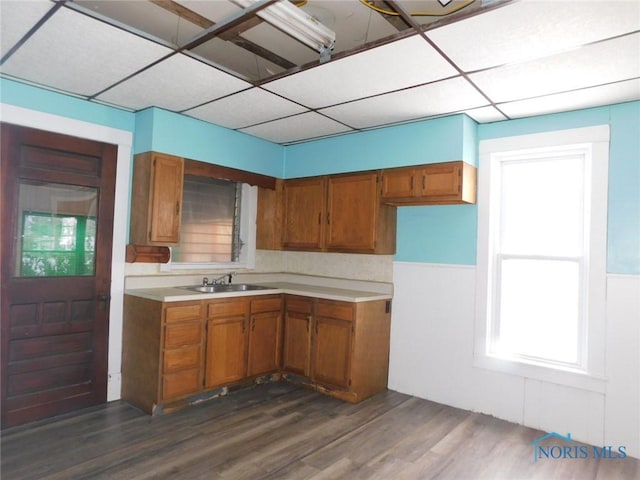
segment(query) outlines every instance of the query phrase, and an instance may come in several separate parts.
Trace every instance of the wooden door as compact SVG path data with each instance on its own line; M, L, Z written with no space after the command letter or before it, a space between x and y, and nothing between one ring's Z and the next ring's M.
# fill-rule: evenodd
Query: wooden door
M208 388L228 384L243 379L246 375L246 338L249 302L243 299L243 300L210 302L207 306L208 318L207 325L205 363L205 387Z
M378 216L378 186L376 173L363 173L328 177L328 195L327 232L326 245L328 249L342 251L373 252L376 246L376 232Z
M107 387L108 331L114 196L117 146L2 123L2 218L1 223L2 342L1 373L2 427L9 427L88 406L106 402Z
M326 219L326 177L311 177L313 178L294 179L285 181L283 194L284 198L283 216L283 246L288 249L315 250L321 250L324 245L324 223Z
M288 297L286 301L284 327L283 356L283 369L288 372L306 377L310 376L310 369L311 327L313 300L308 298L296 297Z

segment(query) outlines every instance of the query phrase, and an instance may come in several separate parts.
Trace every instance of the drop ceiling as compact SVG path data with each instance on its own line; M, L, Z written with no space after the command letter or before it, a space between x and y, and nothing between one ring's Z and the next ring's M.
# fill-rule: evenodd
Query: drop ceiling
M0 76L135 112L152 107L162 108L282 144L288 144L440 116L463 113L482 123L640 100L640 0L555 0L457 0L441 2L437 0L313 0L293 2L337 34L330 60L228 0L0 0Z

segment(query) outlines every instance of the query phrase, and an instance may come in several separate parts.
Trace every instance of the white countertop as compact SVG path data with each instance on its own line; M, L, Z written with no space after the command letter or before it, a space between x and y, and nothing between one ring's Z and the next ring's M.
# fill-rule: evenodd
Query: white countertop
M270 289L233 292L203 293L195 292L179 287L170 287L127 289L126 294L164 302L203 300L234 297L279 294L283 293L332 300L352 302L362 302L380 300L388 300L392 298L391 293L384 293L323 286L298 283L282 282L256 282L255 284L267 287Z

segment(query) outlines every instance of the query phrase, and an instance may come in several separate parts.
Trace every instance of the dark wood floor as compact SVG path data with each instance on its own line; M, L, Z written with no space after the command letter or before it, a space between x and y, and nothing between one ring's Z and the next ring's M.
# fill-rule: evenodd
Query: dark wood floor
M532 442L541 432L483 415L465 411L389 391L356 405L352 405L283 383L273 383L245 390L164 416L152 418L123 402L116 402L74 414L2 432L1 475L2 479L176 479L386 479L591 479L640 479L640 461L631 458L598 460L560 460L544 459L534 463Z

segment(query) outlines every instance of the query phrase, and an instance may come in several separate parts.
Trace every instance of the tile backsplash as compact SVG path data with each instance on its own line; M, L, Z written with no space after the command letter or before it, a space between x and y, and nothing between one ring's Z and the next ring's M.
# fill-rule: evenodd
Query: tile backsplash
M393 276L393 255L374 255L310 252L301 252L257 250L255 258L255 268L250 270L251 273L282 272L328 277L379 282L392 282ZM125 276L174 275L180 275L201 273L203 270L193 271L167 272L161 271L160 264L127 263L125 267ZM215 273L215 270L206 270L207 274ZM219 271L224 272L230 270L226 268Z

